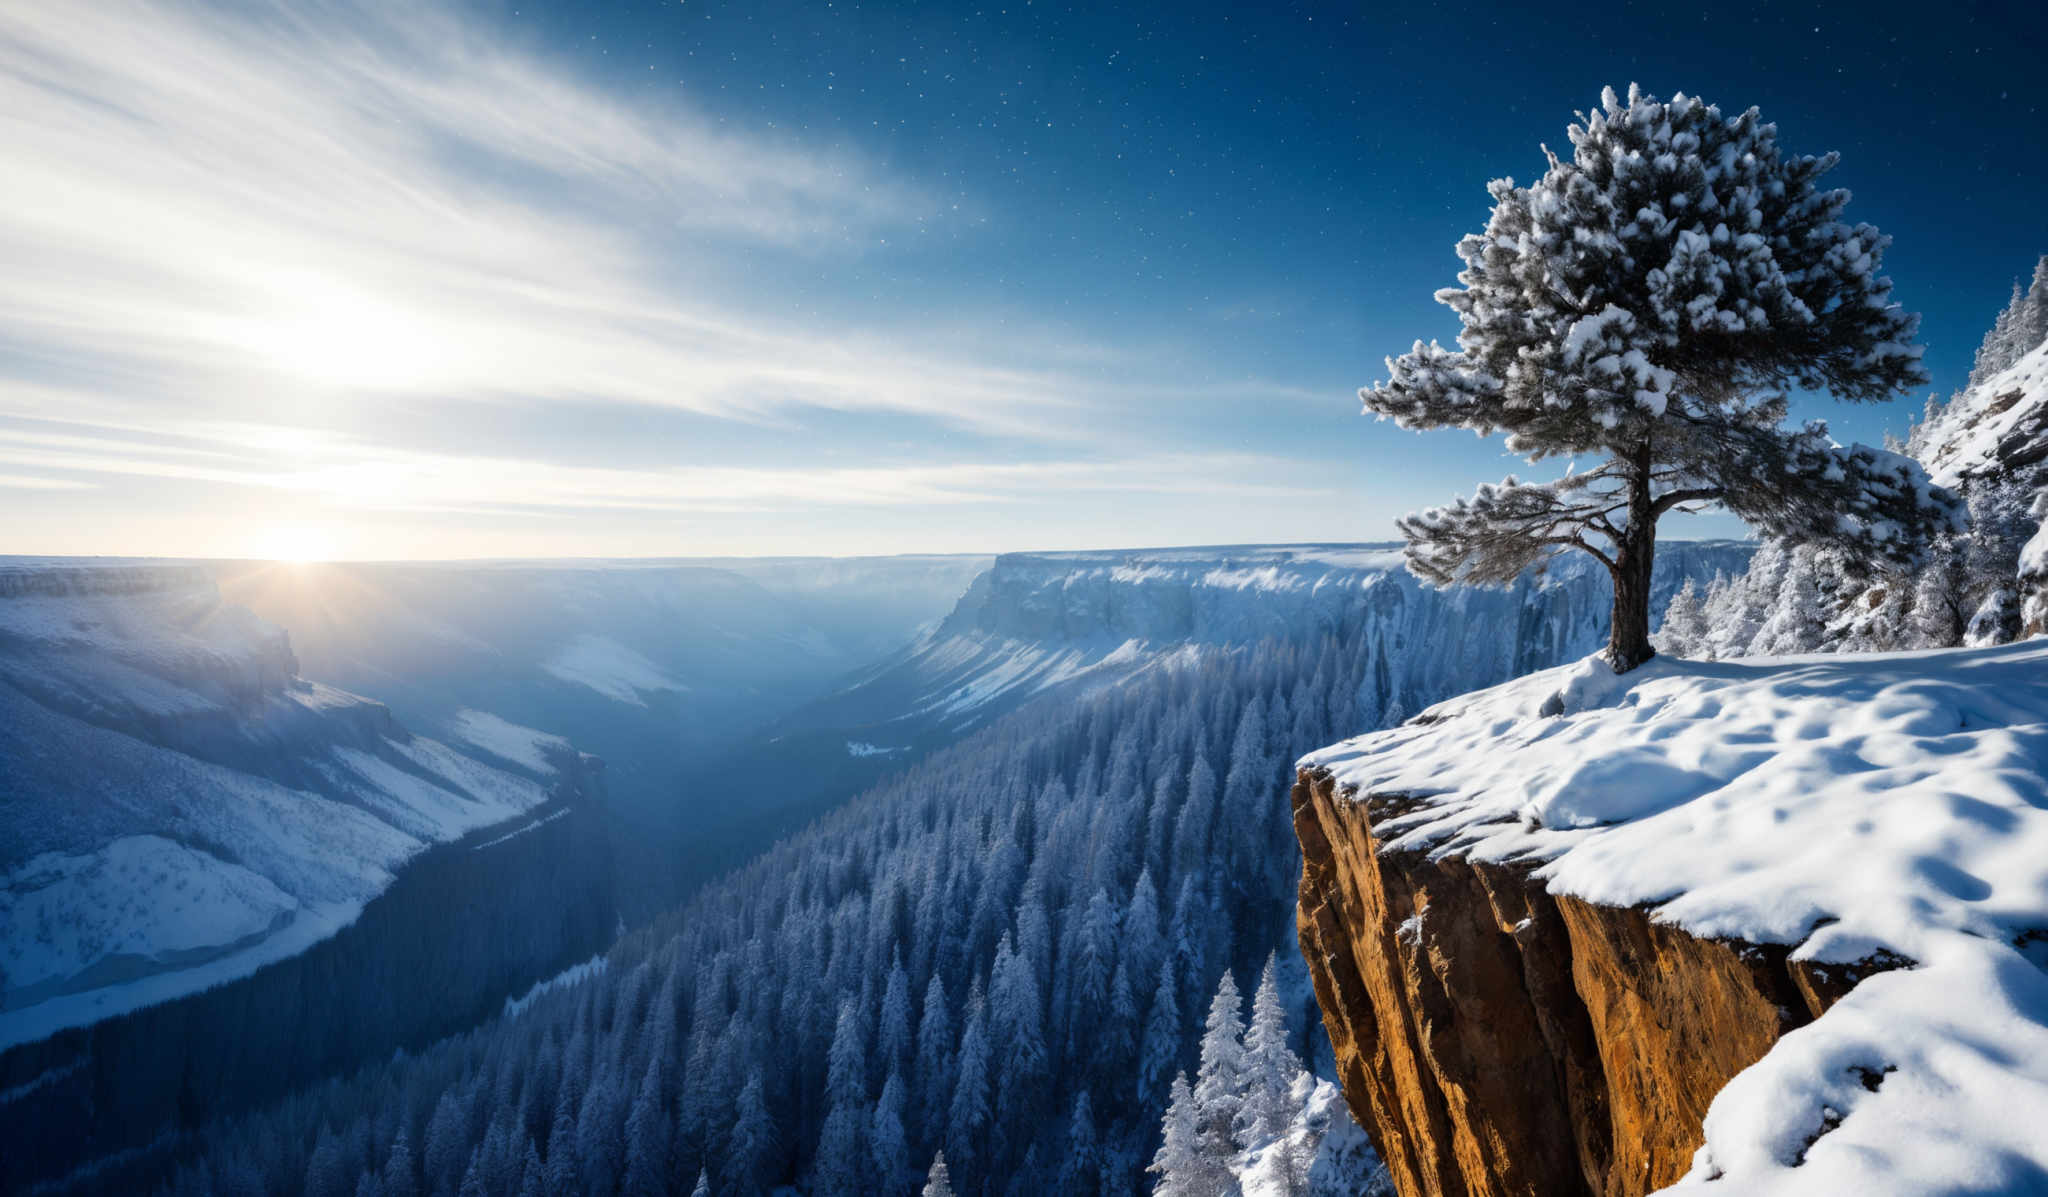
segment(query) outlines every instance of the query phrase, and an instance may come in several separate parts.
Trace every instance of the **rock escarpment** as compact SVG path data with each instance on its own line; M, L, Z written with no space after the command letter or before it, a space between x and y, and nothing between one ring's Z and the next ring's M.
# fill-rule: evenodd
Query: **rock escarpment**
M1309 755L1293 794L1304 858L1299 929L1353 1109L1375 1136L1403 1194L1743 1194L2031 1194L2048 1185L2048 824L2048 640L1992 648L1708 663L1659 658L1620 677L1595 657L1441 703L1404 723Z
M1343 796L1329 771L1303 770L1292 793L1294 819L1305 854L1298 930L1353 1112L1368 1127L1403 1196L1641 1194L1677 1181L1691 1166L1709 1103L1730 1077L1762 1056L1784 1032L1823 1014L1865 971L1790 961L1785 947L1703 938L1652 921L1647 913L1550 895L1525 867L1381 848L1372 824L1404 813L1401 795Z

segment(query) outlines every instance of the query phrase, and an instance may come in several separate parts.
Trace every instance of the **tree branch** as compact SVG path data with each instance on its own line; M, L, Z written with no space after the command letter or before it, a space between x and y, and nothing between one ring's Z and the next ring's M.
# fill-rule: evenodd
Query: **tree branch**
M1706 487L1672 491L1654 501L1652 509L1653 515L1660 516L1671 509L1687 502L1719 499L1723 497L1723 489L1716 487Z

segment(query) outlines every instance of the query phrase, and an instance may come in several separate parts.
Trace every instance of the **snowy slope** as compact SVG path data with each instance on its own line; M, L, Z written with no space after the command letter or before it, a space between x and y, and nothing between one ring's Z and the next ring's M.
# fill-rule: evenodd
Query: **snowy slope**
M2048 1172L2048 779L2048 640L1989 649L1696 663L1661 658L1621 678L1591 659L1437 705L1412 723L1323 750L1301 763L1331 769L1344 790L1424 797L1412 811L1376 826L1390 849L1429 847L1483 860L1537 862L1550 890L1613 906L1653 905L1656 917L1696 934L1794 946L1793 959L1845 964L1890 952L1915 964L1869 977L1812 1024L1787 1034L1763 1059L1735 1077L1712 1104L1694 1171L1673 1190L1746 1194L2036 1192Z
M300 679L284 632L223 601L203 570L146 563L12 562L0 567L0 1048L191 992L296 953L345 925L425 846L513 820L550 800L557 780L547 754L571 752L566 744L487 717L469 721L469 737L508 768L496 767L404 731L380 704Z
M940 617L989 561L987 557L524 561L345 563L294 567L256 561L209 564L228 599L289 630L304 676L385 702L407 725L429 735L466 739L462 712L477 711L569 740L608 761L607 788L616 810L646 825L699 820L707 812L677 809L702 757L826 692L843 677L904 646Z
M2048 457L2048 344L2043 344L1976 387L1960 393L1929 426L1915 434L1916 447L1935 482L1952 487L1973 476L1996 473L2030 477Z

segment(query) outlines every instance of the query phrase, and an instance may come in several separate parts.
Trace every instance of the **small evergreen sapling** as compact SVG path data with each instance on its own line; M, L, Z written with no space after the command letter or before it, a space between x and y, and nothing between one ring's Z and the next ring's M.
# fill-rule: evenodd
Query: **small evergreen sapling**
M1831 442L1822 423L1786 429L1787 388L1823 389L1846 401L1885 400L1926 381L1914 340L1918 319L1899 310L1878 267L1889 239L1873 227L1840 220L1849 192L1816 187L1837 157L1781 156L1775 128L1751 109L1733 117L1682 93L1664 102L1632 88L1626 100L1604 91L1602 108L1569 128L1573 151L1527 188L1503 178L1488 186L1496 203L1486 231L1460 242L1461 286L1437 293L1463 323L1457 350L1421 343L1388 363L1389 379L1360 393L1367 411L1413 429L1456 427L1506 435L1508 447L1533 461L1561 457L1595 463L1547 484L1508 480L1401 521L1410 570L1432 583L1503 584L1560 550L1579 549L1601 561L1614 581L1607 661L1623 673L1650 659L1649 606L1657 521L1668 512L1718 504L1778 539L1835 544L1851 560L1915 564L1930 537L1961 528L1957 502L1910 459L1885 450Z

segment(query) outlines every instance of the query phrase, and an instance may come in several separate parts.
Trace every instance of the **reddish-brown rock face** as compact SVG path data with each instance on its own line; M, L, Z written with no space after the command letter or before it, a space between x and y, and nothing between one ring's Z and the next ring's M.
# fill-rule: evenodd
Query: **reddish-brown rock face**
M1373 1137L1403 1197L1554 1197L1571 1193L1618 1197L1645 1193L1676 1181L1691 1165L1709 1102L1730 1077L1763 1055L1782 1034L1817 1017L1869 969L1818 969L1788 961L1785 948L1700 938L1652 921L1646 913L1552 896L1522 868L1381 850L1371 828L1412 801L1400 796L1341 797L1328 774L1303 771L1292 792L1294 821L1304 854L1298 930L1351 1109Z

